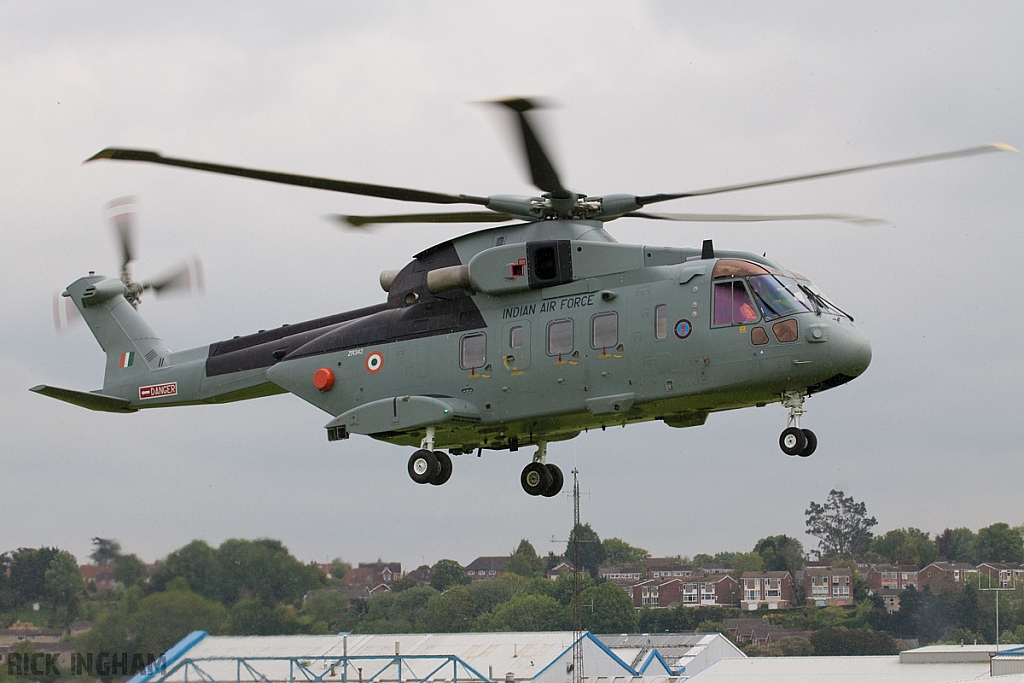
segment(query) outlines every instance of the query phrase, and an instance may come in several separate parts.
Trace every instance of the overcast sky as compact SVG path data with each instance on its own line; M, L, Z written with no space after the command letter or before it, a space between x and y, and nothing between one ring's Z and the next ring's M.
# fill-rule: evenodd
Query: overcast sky
M51 296L90 269L116 277L119 257L102 205L123 194L140 196L137 275L153 274L191 251L202 255L208 294L196 300L146 299L141 311L173 350L380 302L377 275L460 230L449 226L390 227L362 236L340 231L325 214L408 211L410 205L147 165L82 161L106 146L129 146L210 161L472 195L534 192L497 113L473 102L509 95L546 95L559 106L541 114L563 180L587 194L674 192L999 142L1024 147L1024 9L1016 2L797 3L642 2L75 2L0 2L0 220L5 281L0 328L0 550L55 544L86 560L93 535L112 538L150 562L198 537L215 545L231 537L280 539L302 560L396 560L407 566L509 553L525 537L542 553L561 552L572 521L571 500L529 498L517 480L533 449L456 458L453 479L442 488L414 485L405 473L409 450L360 437L328 444L323 427L330 417L290 394L235 404L115 415L91 412L27 392L39 383L89 390L102 386L103 354L84 326L58 337L53 330ZM622 242L684 247L713 237L717 247L762 253L806 275L855 318L872 340L873 363L861 379L808 400L803 425L816 431L820 447L810 459L785 457L776 443L787 414L779 405L712 415L703 428L676 430L655 422L552 444L549 461L581 472L582 516L602 537L617 536L659 555L750 549L763 536L785 533L816 546L804 533L804 510L836 488L867 504L880 532L908 525L928 531L1023 522L1021 285L1014 274L1024 255L1024 156L1001 154L658 205L662 211L862 213L891 221L866 227L811 222L742 226L617 221L608 228Z

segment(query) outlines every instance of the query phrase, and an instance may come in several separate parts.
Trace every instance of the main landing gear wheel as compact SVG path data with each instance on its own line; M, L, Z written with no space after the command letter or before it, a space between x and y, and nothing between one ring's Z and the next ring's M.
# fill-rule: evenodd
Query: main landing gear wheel
M425 449L420 449L413 453L408 463L408 472L411 478L417 483L422 484L429 483L434 478L438 468L438 459L432 451Z
M815 450L817 446L817 439L815 433L808 429L801 429L807 441L805 448L797 454L801 457L809 457Z
M562 472L556 465L550 464L545 464L546 467L551 475L552 480L550 486L541 493L542 496L547 497L555 497L562 489L564 480Z
M542 495L550 488L553 482L553 476L551 471L546 464L539 462L530 462L523 470L521 476L521 484L525 492L532 496Z
M796 427L787 427L780 436L779 443L784 453L791 456L800 454L806 449L808 441L806 436L802 430Z
M437 467L432 478L430 479L429 483L436 486L442 485L450 479L453 470L452 461L447 453L440 451L435 451L433 454L437 461Z

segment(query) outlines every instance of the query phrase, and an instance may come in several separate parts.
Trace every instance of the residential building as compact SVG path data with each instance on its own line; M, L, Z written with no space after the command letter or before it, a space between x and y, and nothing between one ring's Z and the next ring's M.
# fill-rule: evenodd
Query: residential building
M546 578L550 580L556 580L560 575L573 572L573 566L569 563L565 561L561 561L557 565L546 572Z
M651 579L660 579L679 578L691 576L697 571L695 567L683 564L679 559L673 558L647 558L645 562L648 576Z
M795 636L807 639L810 635L806 632L786 628L780 625L770 623L767 617L759 619L724 619L723 624L727 630L737 642L750 643L759 647L764 647L776 643L782 638Z
M926 566L918 572L918 581L921 586L930 586L933 591L940 590L948 582L963 584L969 576L977 576L978 570L975 566L965 563L955 563L944 561L937 561Z
M510 556L487 557L478 557L465 567L465 573L473 580L480 580L499 577L505 573L505 568L510 560Z
M598 577L613 582L622 587L627 587L632 586L641 581L643 577L643 567L640 565L615 565L611 566L598 568Z
M666 608L681 604L690 607L713 606L738 606L738 582L728 575L701 574L685 578L676 578L665 580L649 579L633 586L631 591L634 605L637 609L647 606L653 608Z
M979 564L977 570L982 575L988 579L982 578L982 587L991 587L1006 588L1015 586L1017 581L1024 581L1024 565L1011 563L991 562Z
M773 610L792 606L794 601L793 584L793 576L787 571L760 572L745 572L742 576L740 582L742 591L740 602L741 609L752 611L765 607Z
M833 568L829 566L813 566L804 568L802 581L806 602L821 607L836 605L853 605L853 570L849 568Z
M54 629L40 628L31 623L17 621L7 629L0 629L0 646L12 646L25 641L31 642L36 646L46 643L58 643L65 632L60 629Z

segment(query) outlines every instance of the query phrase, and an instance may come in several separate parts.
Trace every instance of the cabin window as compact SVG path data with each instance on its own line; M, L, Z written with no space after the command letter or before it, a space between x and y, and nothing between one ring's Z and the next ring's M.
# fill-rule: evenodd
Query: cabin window
M756 321L759 317L750 295L741 279L731 281L714 283L714 300L715 304L714 319L714 324L718 326L750 323Z
M521 326L515 326L510 329L509 334L509 348L514 349L521 348L523 344L523 340L524 328Z
M749 282L759 301L766 320L769 320L787 315L814 311L813 307L806 295L792 278L768 275L750 277Z
M464 369L471 369L484 366L486 359L486 335L482 333L478 334L468 335L462 338L460 344L460 355L461 367Z
M554 356L573 352L573 319L562 320L553 321L547 325L547 350L548 354Z
M592 347L596 349L604 349L615 346L618 342L617 327L617 313L612 312L593 315L592 322L592 333L591 337Z
M659 305L655 307L655 338L661 340L667 337L667 305Z

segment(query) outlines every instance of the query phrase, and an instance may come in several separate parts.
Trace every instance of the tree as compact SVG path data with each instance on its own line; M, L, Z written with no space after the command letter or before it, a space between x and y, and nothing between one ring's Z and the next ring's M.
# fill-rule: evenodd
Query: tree
M45 574L51 562L61 551L56 548L43 547L38 549L28 548L20 548L11 554L8 584L17 602L21 604L45 601L50 598L47 592Z
M456 561L449 559L442 559L435 564L431 573L430 586L439 592L443 592L452 586L457 585L465 585L471 582L470 578L465 574L465 568Z
M638 623L638 616L629 593L613 583L607 581L598 585L592 586L581 592L581 600L583 628L593 633L634 633Z
M1018 564L1024 562L1024 540L1018 532L1007 524L1000 522L978 530L975 546L975 552L978 562L1005 562Z
M598 570L605 558L605 550L598 535L591 527L589 523L576 527L570 534L565 555L571 563L574 557L574 545L579 546L580 569L589 571L590 575L596 578Z
M786 535L777 535L761 538L754 547L753 552L761 556L766 571L789 571L795 578L795 572L802 569L804 560L803 547L799 541Z
M470 630L477 615L477 604L468 587L461 585L456 585L451 587L443 593L431 597L428 602L428 609L430 613L430 624L433 631L445 633L456 633Z
M77 616L80 604L81 596L84 591L83 579L79 569L77 560L69 551L59 550L50 562L44 574L45 588L47 596L52 602L56 610L55 619L61 626L68 626Z
M732 561L732 566L735 577L739 579L747 572L758 572L765 569L764 562L761 556L756 553L752 552L736 555Z
M842 627L827 627L811 633L810 639L815 655L837 656L842 655L889 655L898 653L894 639L888 634L862 629L849 629Z
M953 529L946 528L941 534L936 536L935 541L939 556L945 557L949 562L966 562L972 564L978 564L975 557L975 550L976 536L973 531L965 527L960 527Z
M120 557L121 545L115 540L95 537L91 540L95 548L89 557L98 565L112 564Z
M496 608L490 621L491 630L528 631L554 631L567 629L570 622L568 609L549 596L537 595L522 595L502 604Z
M893 563L900 564L912 564L921 568L933 563L938 555L938 545L930 539L929 534L913 527L903 529L894 529L881 536L874 539L870 545L870 551L878 554Z
M339 557L337 557L332 560L330 567L330 578L337 580L342 580L351 568L351 564L343 560Z
M151 578L148 587L150 591L163 591L167 584L176 578L181 578L186 581L189 589L209 599L220 601L221 597L217 551L202 540L194 540L181 548L169 554L163 564Z
M857 504L852 497L844 497L844 492L832 489L825 504L819 504L812 501L805 512L807 533L819 538L819 553L823 557L849 556L865 552L869 546L872 536L871 528L878 524L874 517L867 517L866 506L863 502Z
M602 544L605 552L605 563L612 564L643 564L646 559L650 557L650 553L646 549L632 546L621 539L613 537L602 540Z
M117 558L113 573L114 580L120 583L127 587L140 584L144 582L146 577L146 565L134 554L122 555Z
M509 561L505 568L506 573L511 573L530 578L542 576L545 570L545 561L537 555L536 551L527 539L522 539L519 544L515 552L512 553Z

